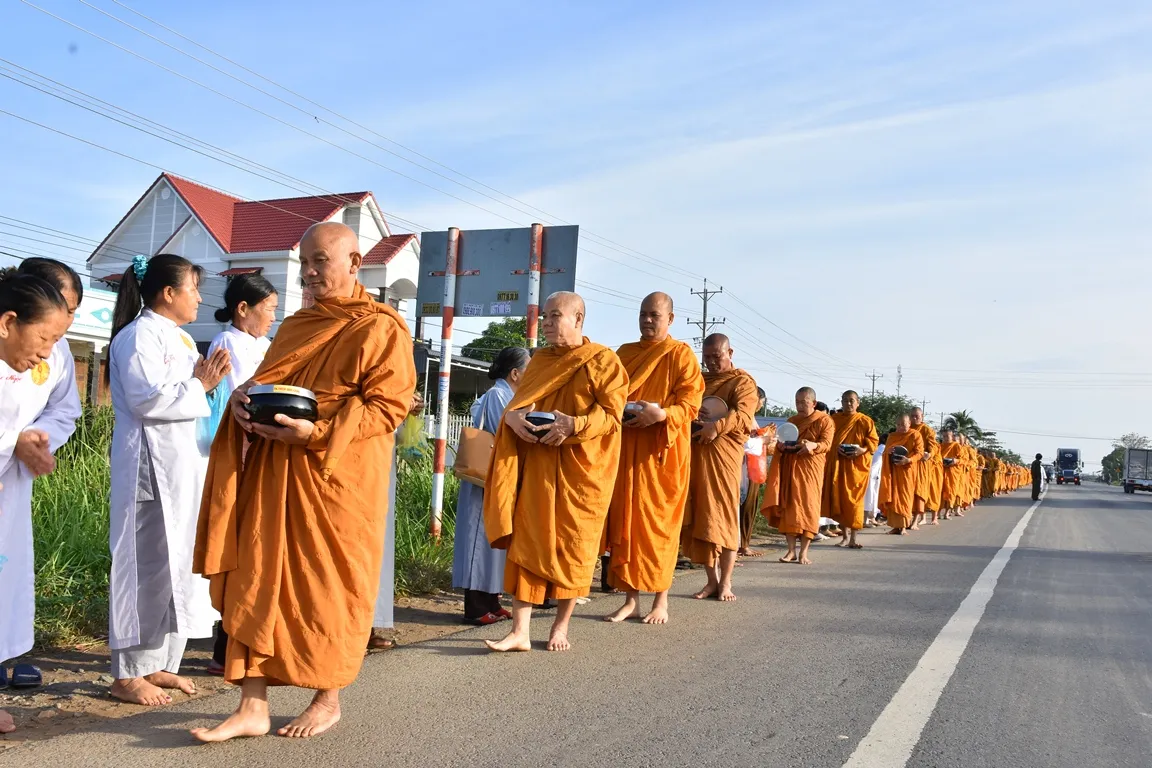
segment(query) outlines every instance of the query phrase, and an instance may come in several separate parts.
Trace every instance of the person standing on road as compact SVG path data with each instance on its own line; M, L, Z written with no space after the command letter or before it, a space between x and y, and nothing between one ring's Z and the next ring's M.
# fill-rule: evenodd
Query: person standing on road
M197 420L211 416L208 395L231 369L228 352L222 348L207 359L201 358L192 337L179 327L197 320L202 269L180 256L161 254L148 259L137 255L121 280L114 310L109 361L110 390L115 419L111 457L110 523L111 554L109 643L114 681L109 693L126 702L154 706L172 701L164 689L179 689L190 695L197 690L190 680L177 676L187 639L211 637L217 615L211 605L207 582L192 573L192 555L206 462L197 445Z
M909 414L901 414L897 419L896 430L888 435L883 463L880 498L880 506L894 535L905 535L911 526L915 512L915 495L920 483L916 464L923 460L924 444L919 431L912 429Z
M779 562L787 563L812 564L807 556L811 542L819 534L822 492L825 481L825 467L828 454L832 447L835 425L826 411L816 410L816 393L811 387L803 387L795 393L796 415L787 420L798 428L798 438L790 446L778 442L773 446L774 456L766 484L762 512L773 526L786 535L788 550Z
M911 428L920 434L924 446L922 460L916 468L917 476L917 487L915 503L915 515L909 530L916 531L924 520L927 512L932 512L931 524L937 525L942 482L942 463L939 455L939 447L935 431L924 420L923 410L917 406L910 411Z
M888 433L878 435L878 444L873 454L870 466L868 483L864 497L865 528L875 527L880 521L879 505L880 485L883 466L883 455L885 450Z
M70 437L80 411L70 352L62 338L70 326L82 289L74 272L64 266L64 279L47 279L55 270L23 272L13 268L0 269L0 618L0 663L29 651L33 645L35 600L31 500L34 477L52 472L56 464L52 454ZM16 730L10 714L0 708L0 735Z
M639 312L640 341L623 345L616 351L629 377L628 399L638 410L626 411L623 423L620 461L608 519L608 542L610 550L610 585L626 591L624 605L604 618L612 623L641 618L640 592L656 593L652 609L643 619L644 624L662 624L668 621L668 590L672 583L678 551L691 465L691 424L697 415L704 391L704 379L691 346L668 335L674 317L672 297L655 292L644 299Z
M1042 454L1037 453L1034 460L1031 465L1032 493L1032 501L1039 501L1044 479L1044 469L1042 463Z
M849 389L841 395L842 408L830 416L835 428L832 440L832 447L827 458L821 504L821 515L835 520L841 531L841 541L835 546L861 550L862 546L856 540L856 532L865 526L864 497L869 482L872 458L879 442L874 422L870 417L859 412L859 395Z
M756 383L748 373L735 367L729 337L715 332L704 339L703 348L705 390L700 415L702 419L708 402L713 399L726 404L726 415L716 420L698 422L701 426L692 439L689 487L681 536L682 551L692 562L706 566L707 585L693 596L697 599L714 598L723 601L733 601L732 577L740 544L740 510L739 487L745 459L744 446L755 425Z
M740 545L738 551L738 557L761 557L763 553L751 549L750 545L756 518L759 513L760 500L763 483L755 483L750 480L746 461L742 469L741 484L743 496L740 509ZM775 424L770 424L760 429L754 421L751 438L759 437L770 442L775 431ZM757 387L758 400L756 414L760 414L766 406L766 393L762 388Z
M588 594L595 566L602 552L602 540L620 459L621 420L628 393L628 375L614 351L583 336L585 305L580 295L570 292L556 292L544 304L540 325L548 345L535 352L496 432L494 452L484 488L484 527L491 546L508 550L503 590L513 596L513 627L501 641L484 641L490 650L500 652L531 650L530 621L533 606L553 597L558 604L547 647L551 651L569 651L569 623L578 598ZM551 414L551 423L539 424L527 419L532 412Z
M506 550L492 548L485 532L483 509L485 489L462 479L458 496L454 542L452 587L464 590L464 616L467 621L478 624L490 624L511 618L513 614L501 605L500 599L503 592ZM497 431L505 410L519 386L531 358L528 350L520 347L506 347L497 354L487 374L496 383L472 405L472 427L493 434Z

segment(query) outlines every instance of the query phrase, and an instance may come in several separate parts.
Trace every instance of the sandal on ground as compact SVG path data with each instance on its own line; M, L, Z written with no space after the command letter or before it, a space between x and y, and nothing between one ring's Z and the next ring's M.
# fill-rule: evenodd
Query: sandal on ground
M223 664L213 659L208 662L206 669L206 673L211 676L222 677L224 676L225 668Z
M505 620L505 617L493 612L488 612L482 616L475 618L466 618L467 621L473 624L484 626L490 625Z
M385 638L375 634L369 637L367 645L367 649L371 651L385 651L395 649L398 643L393 639Z
M42 685L43 681L41 670L32 664L23 663L14 666L9 680L9 685L13 688L33 688Z

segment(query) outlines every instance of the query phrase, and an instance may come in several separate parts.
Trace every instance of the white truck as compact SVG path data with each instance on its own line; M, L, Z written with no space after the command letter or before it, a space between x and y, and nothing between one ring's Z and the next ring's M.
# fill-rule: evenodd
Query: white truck
M1134 493L1138 490L1145 491L1152 491L1152 450L1146 449L1126 448L1125 453L1123 487L1125 493Z

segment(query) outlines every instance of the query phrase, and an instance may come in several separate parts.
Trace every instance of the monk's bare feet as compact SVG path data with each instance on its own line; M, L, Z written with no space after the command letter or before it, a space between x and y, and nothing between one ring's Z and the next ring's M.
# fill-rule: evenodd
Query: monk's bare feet
M325 691L319 691L305 710L288 724L277 731L278 735L293 738L309 738L320 734L328 730L338 723L341 715L339 701L335 692Z
M197 728L190 731L195 738L203 742L220 742L240 737L257 737L266 735L271 727L266 700L249 704L242 703L239 709L218 726L211 728Z
M841 537L840 541L835 544L836 547L847 547L849 543L848 537L845 533L845 535Z
M698 592L693 594L693 598L698 600L710 598L716 595L719 588L719 584L710 584Z
M641 618L639 600L629 595L620 609L604 617L604 621L612 623L619 623L631 618Z
M721 584L716 598L723 602L732 602L737 600L737 598L733 592L730 584L727 585Z
M499 641L484 640L485 644L491 651L498 652L525 652L531 650L531 643L530 638L527 634L521 635L514 632L511 632Z
M812 561L806 556L800 558L798 562L802 565L811 565Z
M778 559L780 563L792 563L796 562L796 557L794 553L790 552Z
M129 678L115 681L108 692L111 696L124 702L146 706L161 706L171 703L171 697L160 688L143 678Z
M567 627L561 628L553 626L547 647L547 651L567 651L571 649L571 645L567 637Z
M178 689L190 696L194 695L198 692L195 685L190 679L165 671L161 671L143 677L148 682L160 688L169 689Z
M647 624L664 624L668 623L669 617L667 591L656 595L651 612L642 619L642 623Z
M5 734L13 732L16 730L14 720L10 714L4 710L0 710L0 734Z
M907 529L905 530L912 531L916 531L920 530L919 526L918 524L914 524Z

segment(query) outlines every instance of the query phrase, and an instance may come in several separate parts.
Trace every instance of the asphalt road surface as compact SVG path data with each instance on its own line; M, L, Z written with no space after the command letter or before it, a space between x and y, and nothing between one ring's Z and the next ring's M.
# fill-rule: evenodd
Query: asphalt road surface
M608 625L598 620L618 598L598 599L577 610L570 653L488 654L479 641L502 634L504 626L485 628L371 657L344 698L344 718L334 731L307 742L270 736L218 745L195 745L186 729L216 723L234 707L238 694L221 695L106 724L104 729L7 750L0 761L27 768L120 764L234 766L616 766L996 766L1152 766L1152 497L1090 485L1053 488L1034 512L1026 491L983 503L965 518L901 538L865 531L861 552L815 545L813 567L778 564L777 550L736 570L737 604L691 600L704 578L699 571L676 578L671 625ZM306 692L273 690L274 729L305 705ZM533 625L538 648L546 638L548 617Z

